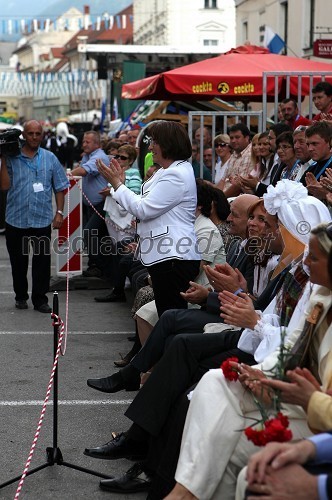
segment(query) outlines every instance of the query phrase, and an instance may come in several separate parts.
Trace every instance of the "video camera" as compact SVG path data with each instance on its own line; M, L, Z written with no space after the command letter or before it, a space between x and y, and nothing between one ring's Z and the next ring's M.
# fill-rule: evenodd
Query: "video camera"
M20 151L20 145L19 136L21 135L22 131L18 129L14 128L10 129L0 132L0 157L5 155L10 156L15 156L19 155Z

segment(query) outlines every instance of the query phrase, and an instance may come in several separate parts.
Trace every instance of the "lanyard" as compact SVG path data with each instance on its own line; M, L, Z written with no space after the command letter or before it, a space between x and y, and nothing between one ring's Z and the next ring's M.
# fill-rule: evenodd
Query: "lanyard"
M316 177L316 180L320 179L319 178L328 166L329 166L332 161L332 155L327 161L320 171L315 177Z
M37 159L37 163L35 166L34 161L34 159L35 157L30 160L22 156L21 155L21 160L26 164L28 168L34 171L36 171L36 175L40 167L41 160L40 155L40 149L38 149L38 151L36 155Z
M285 179L289 179L291 176L294 170L298 164L299 162L299 160L296 160L289 173L287 175L287 169L286 171L283 175L284 180Z

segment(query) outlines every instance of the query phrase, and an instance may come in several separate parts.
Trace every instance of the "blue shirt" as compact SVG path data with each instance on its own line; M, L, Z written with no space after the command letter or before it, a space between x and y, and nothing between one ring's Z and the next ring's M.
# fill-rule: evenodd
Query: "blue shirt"
M332 435L328 433L323 433L311 437L307 439L315 444L316 450L316 455L314 463L332 463ZM318 477L318 491L320 500L329 500L329 497L327 493L327 474L320 474Z
M49 226L53 219L52 196L52 192L56 193L65 190L69 185L66 175L62 166L54 154L40 147L32 159L22 152L17 156L14 157L6 156L6 162L11 185L7 195L6 222L11 225L18 228L40 228ZM37 184L43 188L36 193L33 187Z
M82 188L84 193L92 204L96 205L104 201L104 197L98 193L107 186L108 181L100 175L96 166L96 160L100 159L107 165L109 165L110 160L104 151L100 147L94 151L88 155L84 154L81 161L81 167L86 171L87 175L82 178ZM88 205L87 200L83 197L83 204Z

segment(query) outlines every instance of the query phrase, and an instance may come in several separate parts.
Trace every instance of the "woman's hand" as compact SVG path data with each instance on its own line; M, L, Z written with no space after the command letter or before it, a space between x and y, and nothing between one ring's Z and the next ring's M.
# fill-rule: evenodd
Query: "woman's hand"
M238 371L239 375L238 379L244 388L249 389L252 393L254 397L266 405L266 406L270 406L272 401L271 396L271 391L267 388L262 385L262 381L266 380L266 376L261 370L255 369L250 366L243 363L230 362L231 366Z
M306 411L310 399L313 393L321 390L319 383L307 369L295 368L295 369L286 373L287 376L290 382L286 382L278 380L267 379L261 383L264 385L280 391L280 397L283 402L298 405L302 407Z
M125 172L120 166L118 162L114 159L112 159L109 166L106 166L101 159L96 159L96 165L99 172L114 188L120 183L125 181Z
M221 310L220 318L223 318L225 323L234 325L243 328L255 329L254 328L261 317L255 311L252 300L245 294L241 293L237 296L227 291L219 293L218 297L221 303L220 311Z

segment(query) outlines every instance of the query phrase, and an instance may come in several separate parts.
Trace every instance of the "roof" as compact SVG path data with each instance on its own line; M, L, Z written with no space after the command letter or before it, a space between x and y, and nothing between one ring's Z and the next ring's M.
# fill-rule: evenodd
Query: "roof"
M63 56L63 47L51 47L51 53L54 59L60 59L65 56Z
M105 43L114 44L128 44L133 43L133 20L132 16L133 12L133 6L131 5L114 15L114 23L111 29L105 27L105 21L101 21L100 30L94 30L91 25L88 29L83 29L76 33L66 44L63 50L63 55L73 50L76 51L78 42L77 38L81 36L88 36L87 43L90 44L101 44ZM126 15L126 27L118 26L117 21L117 16L121 16Z

